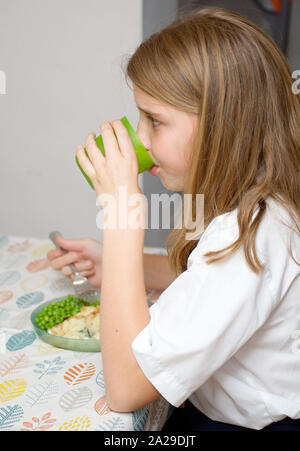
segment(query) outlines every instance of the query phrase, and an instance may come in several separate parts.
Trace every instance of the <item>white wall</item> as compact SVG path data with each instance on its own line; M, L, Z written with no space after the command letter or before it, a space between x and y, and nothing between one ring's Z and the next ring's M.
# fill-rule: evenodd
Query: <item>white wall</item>
M58 229L67 237L91 237L101 240L101 232L96 226L96 214L100 211L96 206L95 193L89 186L81 174L75 162L75 150L77 145L84 144L85 137L91 132L99 133L99 123L105 120L113 120L126 115L135 128L138 118L133 96L126 84L121 67L124 55L132 53L142 40L142 0L9 0L0 0L0 69L6 73L6 95L0 95L0 233L27 237L46 238L51 230Z

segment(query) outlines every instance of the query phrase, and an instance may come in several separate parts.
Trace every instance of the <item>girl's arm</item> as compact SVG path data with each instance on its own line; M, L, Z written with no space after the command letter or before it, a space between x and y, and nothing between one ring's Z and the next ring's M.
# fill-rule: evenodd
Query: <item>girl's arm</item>
M165 255L160 255L146 254L145 252L143 260L145 284L147 288L154 290L162 291L166 289L176 278L171 271L169 266L168 257Z
M83 170L93 183L100 207L108 204L107 220L104 224L101 298L100 333L103 367L108 405L112 410L123 411L138 410L161 395L146 377L137 362L132 350L132 343L136 337L150 322L150 314L146 297L144 267L144 244L146 220L146 200L138 185L138 167L136 155L128 132L120 120L111 123L107 122L101 124L100 128L106 153L105 158L99 150L95 141L96 133L89 134L86 140L86 152L83 146L78 146L76 153L80 164ZM138 201L140 208L135 207ZM127 197L124 201L124 193Z
M144 229L131 230L133 229L116 230L104 229L103 234L103 266L101 300L100 329L102 358L107 400L109 407L115 411L127 412L136 410L157 399L161 395L145 376L137 362L132 350L131 345L136 336L146 327L150 320L150 315L146 295L143 263Z

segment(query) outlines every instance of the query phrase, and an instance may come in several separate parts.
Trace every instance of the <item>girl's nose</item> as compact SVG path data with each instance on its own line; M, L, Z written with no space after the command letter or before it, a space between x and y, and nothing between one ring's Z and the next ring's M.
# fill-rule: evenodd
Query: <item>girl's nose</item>
M139 121L136 132L142 143L147 150L149 150L151 149L151 145L150 140L146 131L145 126L142 125L141 121Z

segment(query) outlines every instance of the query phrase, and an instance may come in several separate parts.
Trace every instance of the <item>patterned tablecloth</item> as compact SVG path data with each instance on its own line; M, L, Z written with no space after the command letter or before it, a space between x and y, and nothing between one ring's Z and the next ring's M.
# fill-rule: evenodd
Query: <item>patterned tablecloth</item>
M101 353L84 353L55 348L40 340L35 333L30 320L30 314L38 305L52 299L74 293L71 281L50 267L46 255L49 250L54 247L50 241L21 237L0 235L0 430L61 431L69 430L92 431L100 430L111 431L119 430L132 431L140 431L144 430L159 431L165 422L171 407L164 398L160 398L142 409L131 413L118 413L110 410L105 401L105 389L102 366ZM166 254L164 249L145 247L145 252ZM153 300L158 293L148 293L148 300Z

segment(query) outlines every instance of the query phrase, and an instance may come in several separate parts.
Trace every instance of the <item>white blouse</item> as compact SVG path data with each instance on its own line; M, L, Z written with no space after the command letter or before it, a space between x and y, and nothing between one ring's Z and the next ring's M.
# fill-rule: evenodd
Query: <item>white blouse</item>
M178 408L188 397L193 405L213 420L256 429L260 429L285 417L300 418L300 268L289 255L289 244L292 237L293 257L300 261L300 237L281 222L287 222L289 217L284 209L270 199L256 236L256 249L259 260L266 266L266 270L257 275L248 267L242 247L231 256L219 262L206 264L204 254L209 251L222 249L232 243L238 236L237 210L218 216L208 226L188 260L187 268L162 294L150 309L151 320L132 342L132 350L143 372L164 398Z

